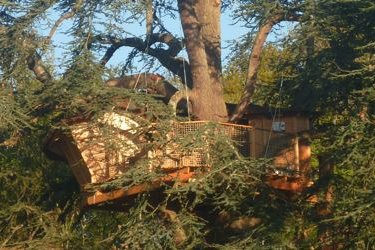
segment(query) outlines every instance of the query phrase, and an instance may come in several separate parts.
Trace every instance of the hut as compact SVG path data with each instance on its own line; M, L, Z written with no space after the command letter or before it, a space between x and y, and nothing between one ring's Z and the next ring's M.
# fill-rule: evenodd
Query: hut
M307 112L296 109L284 109L251 105L244 116L244 121L253 128L250 140L250 156L256 158L262 157L269 158L273 158L272 167L265 179L270 186L277 189L294 192L300 192L305 188L313 184L309 178L311 167L310 169L311 148L309 142L309 133L311 129L311 123Z

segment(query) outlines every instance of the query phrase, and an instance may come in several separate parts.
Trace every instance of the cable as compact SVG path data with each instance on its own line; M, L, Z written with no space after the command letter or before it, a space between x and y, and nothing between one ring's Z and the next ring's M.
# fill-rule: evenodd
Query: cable
M270 143L271 137L273 130L273 125L276 119L278 109L279 111L279 119L280 121L281 113L280 103L281 101L281 93L283 85L283 76L282 74L281 81L279 91L278 102L277 100L275 111L272 117L272 121L268 138L265 152L264 157L266 157L267 156ZM277 107L278 106L280 107Z

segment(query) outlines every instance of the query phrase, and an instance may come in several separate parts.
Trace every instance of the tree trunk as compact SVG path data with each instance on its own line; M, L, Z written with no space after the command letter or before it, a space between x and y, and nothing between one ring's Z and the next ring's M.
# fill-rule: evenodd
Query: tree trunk
M230 121L234 122L240 120L244 114L251 102L251 98L253 95L255 90L257 78L257 74L259 67L261 59L261 54L266 40L274 25L282 20L282 16L276 16L276 17L268 21L261 25L254 42L249 61L248 69L245 88L244 92L239 103L236 108L235 113L231 116Z
M191 73L193 84L193 88L190 92L189 98L192 104L192 114L199 120L222 121L227 120L227 112L223 96L223 88L220 79L221 71L220 26L220 1L204 0L179 0L178 5L183 29L186 41L186 46L190 64Z
M324 198L316 206L318 217L319 215L322 220L333 217L334 188L332 181L334 173L334 164L328 160L328 155L318 155L319 165L319 181L324 189ZM321 243L321 249L337 249L337 247L334 243L333 240L335 232L334 231L334 225L331 221L331 223L320 223L317 229L318 236Z
M153 24L153 9L152 0L146 0L146 35L148 35L148 36L152 34Z

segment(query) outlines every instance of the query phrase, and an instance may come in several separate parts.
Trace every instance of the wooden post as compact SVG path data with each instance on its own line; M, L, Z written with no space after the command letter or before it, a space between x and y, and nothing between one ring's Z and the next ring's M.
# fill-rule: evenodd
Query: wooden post
M296 133L294 140L294 145L295 161L295 169L299 172L300 169L299 168L299 141L298 135Z
M256 156L256 141L255 138L256 140L255 132L256 134L256 129L253 127L250 132L250 156L255 158Z
M304 140L299 140L299 163L300 171L304 174L306 174L310 172L310 167L311 151L311 147L307 141L308 139L306 138L302 139ZM308 136L306 135L304 135L304 137Z

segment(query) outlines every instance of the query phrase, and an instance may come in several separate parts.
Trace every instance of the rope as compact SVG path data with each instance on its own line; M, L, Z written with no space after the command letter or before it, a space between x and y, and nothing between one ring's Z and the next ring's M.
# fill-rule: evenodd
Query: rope
M137 88L140 78L142 74L141 73L146 67L146 63L139 72L138 75L136 82L133 88L134 91ZM146 36L146 41L147 45L145 51L146 54L148 52L148 48L150 39L150 37L147 33ZM145 70L144 74L146 87L146 94L148 93L148 89L147 74ZM130 98L126 108L125 111L126 112L127 112L129 107L132 100L132 98Z
M185 89L186 99L187 103L187 107L188 117L189 121L191 121L190 111L189 104L189 97L187 84L186 79L186 75L185 60L183 60L183 67L184 73Z
M137 79L137 80L133 88L134 91L138 85L141 75L141 73L139 73ZM130 98L126 108L125 111L126 112L127 112L129 107L132 100L132 98ZM146 76L145 74L145 78L146 80ZM142 68L143 69L145 66ZM146 72L145 73L146 75Z
M187 83L186 68L185 61L183 58L183 74L184 72L185 91L187 106L188 120L191 121L191 117L189 103L189 95L188 90ZM184 47L183 40L182 38L181 40L181 45L182 49ZM183 34L183 31L181 25L180 28L180 33Z
M278 117L280 122L281 114L281 109L279 103L280 105L281 99L281 93L283 85L283 76L282 76L279 90L279 94L278 101L277 100L275 111L272 117L272 121L270 129L268 138L265 152L264 157L265 158L267 156L269 147L270 145L271 136L273 131L273 125L276 119L278 109L279 111L279 115ZM277 107L278 106L280 107Z

